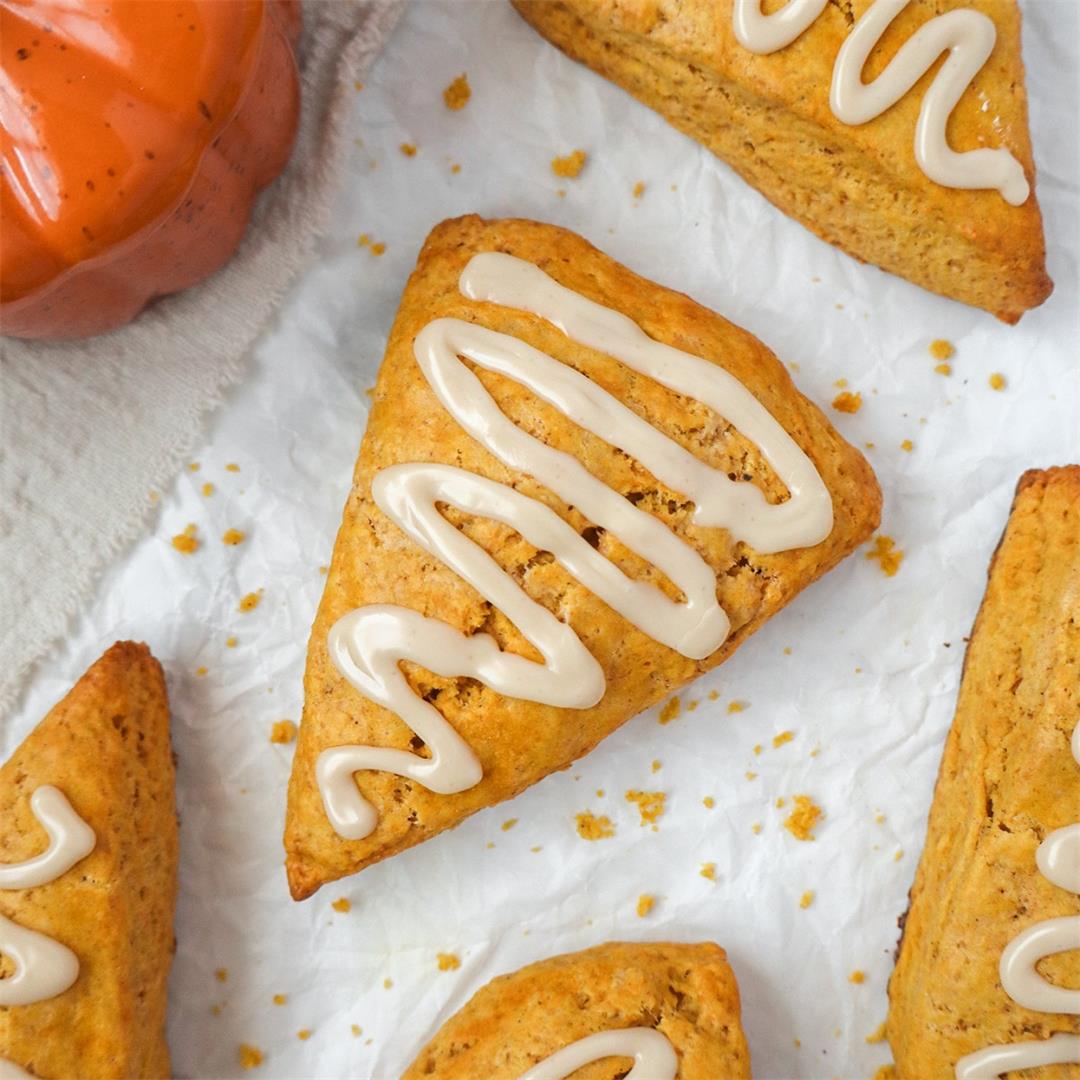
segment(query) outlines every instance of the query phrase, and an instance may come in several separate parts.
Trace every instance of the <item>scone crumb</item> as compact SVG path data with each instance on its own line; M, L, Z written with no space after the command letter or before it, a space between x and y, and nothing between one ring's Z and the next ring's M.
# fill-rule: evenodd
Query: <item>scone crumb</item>
M204 666L201 666L196 669L195 673L197 677L205 677L208 673L208 668Z
M885 813L879 811L875 815L874 820L876 824L881 825L887 820Z
M450 170L452 174L456 175L460 173L462 166L458 163L452 163Z
M758 777L758 773L753 771L745 771L745 777L748 781L752 781Z
M199 548L200 543L196 535L197 530L194 523L190 523L185 528L183 532L172 537L171 544L178 551L185 555L189 555L195 552Z
M862 403L862 397L860 392L843 391L834 398L832 402L832 407L839 412L849 414L855 414L861 409Z
M651 772L655 773L662 768L662 764L660 760L654 759L651 764Z
M909 453L913 451L914 447L914 442L910 439L905 439L900 443L900 448L904 451Z
M849 384L847 378L839 378L834 383L834 387L838 389L846 389Z
M503 822L500 829L505 832L510 830L517 824L519 819L515 818L510 818Z
M882 1021L880 1025L870 1034L865 1037L865 1042L872 1045L879 1044L885 1041L886 1037L886 1021Z
M300 1029L297 1033L297 1038L301 1041L306 1041L310 1039L312 1032L310 1029Z
M265 1060L263 1052L257 1048L248 1044L244 1043L239 1046L238 1054L239 1064L243 1069L248 1070L261 1066Z
M604 815L597 816L588 811L576 814L576 826L578 834L585 840L594 841L613 837L616 833L610 818Z
M640 199L643 195L646 189L646 186L644 182L639 180L635 184L632 190L633 199Z
M451 953L437 953L437 962L438 970L443 972L456 970L460 968L461 964L459 957L455 954Z
M710 690L707 696L710 701L714 701L718 699L720 695L719 691L715 689Z
M202 485L201 492L204 497L209 497L213 495L215 491L215 485L211 482L207 482Z
M715 799L711 796L705 796L703 799L703 804L707 809L711 809L715 807Z
M331 903L332 910L342 914L346 914L350 912L352 907L351 901L346 897L341 897Z
M712 862L707 862L702 864L699 872L700 876L711 881L716 881L716 864Z
M727 705L727 714L736 714L741 713L748 709L750 704L749 702L740 700L733 700Z
M362 248L370 245L371 241L371 236L367 233L361 233L357 239L357 246Z
M894 539L885 535L880 535L874 538L874 547L866 553L866 558L870 560L878 560L881 571L888 577L895 576L901 565L905 553L896 547Z
M350 1031L354 1037L360 1037L362 1034L362 1028L357 1024L354 1023L350 1025Z
M238 606L238 610L243 613L249 612L255 609L261 601L263 593L262 589L247 594L240 599Z
M443 99L447 108L455 111L462 110L471 97L471 90L466 73L462 73L451 82L443 91Z
M775 801L775 807L778 809L782 809L786 804L786 799L783 797L778 797Z
M399 147L402 154L407 157L414 157L417 153L417 147L415 144L407 143L402 143Z
M228 970L225 968L220 968L215 971L215 977L219 982L224 983L228 981Z
M812 890L806 890L802 895L799 902L800 908L805 910L811 906L815 897L815 892Z
M755 755L759 755L763 752L763 748L762 744L756 744L753 748L753 752Z
M763 825L759 822L754 822L751 827L752 832L756 835L760 835L763 830Z
M279 993L272 996L272 1003L276 1006L282 1006L286 1004L287 1000L287 995Z
M229 546L237 546L245 540L246 535L243 531L233 528L228 528L222 536L222 542Z
M687 703L686 708L686 712L693 712L696 710L700 703L699 699L692 699Z
M198 462L192 462L187 465L189 471L193 473L198 472L201 468L201 464Z
M675 696L664 705L659 714L658 720L661 725L665 725L678 718L681 712L681 704L679 696Z
M638 899L636 909L637 917L643 918L650 914L654 907L656 902L655 896L648 894L641 894Z
M376 242L371 245L370 250L372 255L376 257L381 256L387 249L387 245L383 242Z
M225 644L227 648L234 648L238 645L238 640L235 635L231 635L226 639Z
M900 861L905 853L902 848L896 851L894 855L894 861Z
M554 174L561 178L577 178L587 162L587 153L579 148L565 156L552 158L551 167Z
M1006 378L1000 373L994 372L996 373L991 374L988 381L991 388L996 391L1000 391L1004 389L1006 385Z
M383 988L388 990L392 988L394 984L392 978L386 977L383 981Z
M270 742L274 744L288 744L293 742L297 735L297 726L292 720L284 719L273 723L271 729Z
M947 340L943 339L936 339L929 344L929 353L935 360L944 361L951 359L954 355L956 350L953 344Z
M240 470L240 466L236 463L231 462L224 466L225 470L232 473L238 473Z
M784 822L784 826L798 841L814 841L813 831L823 814L822 810L808 795L794 795L795 808Z
M596 795L599 799L605 797L605 789L599 787L596 791Z
M665 792L648 792L630 789L625 794L626 801L637 804L640 816L640 825L655 824L665 811L666 796Z
M947 363L940 363L935 366L934 371L939 374L945 376L950 376L952 373L952 365Z
M794 739L794 732L790 730L786 730L773 737L772 741L772 745L774 749L778 748Z
M862 970L856 969L849 976L849 982L856 985L862 985L866 980L866 975Z

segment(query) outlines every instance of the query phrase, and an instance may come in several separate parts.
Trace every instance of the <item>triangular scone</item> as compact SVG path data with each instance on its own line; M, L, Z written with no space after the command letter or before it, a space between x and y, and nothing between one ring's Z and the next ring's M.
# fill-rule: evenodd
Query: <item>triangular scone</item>
M878 117L857 125L840 122L830 107L830 87L838 52L874 0L791 1L810 13L823 6L815 21L793 42L767 55L751 53L734 35L734 0L511 0L521 16L563 51L616 83L724 160L771 202L825 240L854 256L938 293L984 309L1011 324L1047 298L1053 286L1046 272L1042 219L1034 191L1034 172L1020 41L1020 12L1015 0L912 0L888 26L863 72L866 82L879 75L905 42L934 16L968 9L989 16L997 30L993 51L961 97L946 125L949 146L956 151L1002 148L1012 154L1032 187L1022 205L1010 205L996 189L962 190L932 181L917 163L914 148L916 126L924 99L941 65L935 62L914 88ZM760 6L771 15L784 5L769 1ZM760 0L742 0L759 11Z
M520 791L585 754L622 723L721 661L795 595L869 537L878 522L881 495L869 465L794 387L783 365L759 340L684 296L649 282L616 263L573 233L536 222L467 217L442 223L431 232L403 296L374 393L373 406L310 642L305 680L305 705L290 785L285 838L288 877L294 898L306 898L322 885L401 851ZM495 577L520 585L555 628L569 623L597 664L601 697L590 707L560 707L493 691L476 677L442 677L411 662L400 665L409 683L452 726L477 759L483 777L457 794L438 794L409 778L357 766L354 785L374 807L378 823L363 839L345 839L330 823L316 775L330 748L361 745L416 753L424 743L399 716L358 692L329 654L328 635L341 618L366 605L396 605L498 646L506 654L542 660L504 612L403 531L376 503L372 493L399 463L436 462L509 485L519 494L539 499L591 559L597 551L632 579L653 585L641 605L679 598L669 579L581 512L582 500L564 500L534 478L496 458L446 410L416 361L414 342L436 320L449 318L484 327L548 354L592 393L601 388L617 400L604 408L631 412L646 432L626 437L624 452L605 423L603 441L514 379L477 367L477 377L512 432L525 431L600 482L625 514L630 506L681 549L677 567L700 562L709 601L730 618L730 636L698 661L658 643L659 625L639 629L563 568L545 544L528 543L512 526L445 506L437 522L449 521L508 572ZM786 492L753 444L700 401L670 391L614 359L618 344L605 336L610 353L596 351L522 307L466 299L458 280L474 258L509 263L623 315L653 339L687 351L710 378L739 380L784 430L779 433L812 472L834 514L821 542L764 556L722 528L699 528L686 492L660 482L641 462L643 438L658 431L708 467L711 494L725 486L780 501ZM579 675L568 675L553 689L577 694ZM512 284L500 267L487 284L496 290ZM525 369L539 378L541 358L530 352ZM438 646L431 662L448 664L446 648Z
M461 1010L448 1020L403 1075L401 1080L477 1080L513 1080L566 1047L588 1037L634 1029L660 1033L675 1053L679 1080L747 1080L751 1076L749 1052L741 1026L739 988L723 949L712 943L608 943L581 952L554 957L497 978L479 990ZM615 1080L626 1075L629 1059L625 1056L590 1058L597 1063L572 1075L598 1080ZM665 1076L662 1066L644 1070L649 1079ZM609 1040L605 1050L616 1046L626 1035Z
M53 881L28 889L0 889L0 914L19 926L45 935L72 950L79 964L77 981L56 996L30 1004L0 1008L0 1057L41 1078L165 1078L171 1075L165 1033L166 987L174 949L173 921L177 875L178 840L168 706L162 670L145 645L122 641L109 649L35 729L0 770L0 864L22 863L46 850L46 834L31 810L31 796L44 785L57 788L94 833L94 849Z
M1018 1044L1009 1054L1048 1054L1060 1064L1036 1071L1041 1080L1080 1078L1080 1018L1059 1007L1015 999L1013 976L1003 982L999 968L1008 945L1057 919L1059 953L1047 938L1015 970L1032 967L1049 986L1080 988L1080 734L1075 733L1080 719L1080 466L1026 472L1019 483L1008 524L991 565L987 589L970 638L954 721L947 739L930 814L925 846L912 889L896 966L889 985L890 1009L886 1028L899 1080L1028 1074L1036 1059L999 1059L975 1073L956 1068L959 1061L989 1048Z

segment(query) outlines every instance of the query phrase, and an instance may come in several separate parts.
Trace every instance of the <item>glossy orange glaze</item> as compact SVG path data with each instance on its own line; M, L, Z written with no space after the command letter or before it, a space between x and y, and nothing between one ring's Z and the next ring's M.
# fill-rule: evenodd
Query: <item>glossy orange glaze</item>
M225 262L242 235L254 194L285 165L295 128L299 89L290 46L299 24L296 5L249 0L0 0L0 41L5 85L0 86L0 214L0 311L4 332L34 337L68 337L107 329L128 320L154 295L185 287Z

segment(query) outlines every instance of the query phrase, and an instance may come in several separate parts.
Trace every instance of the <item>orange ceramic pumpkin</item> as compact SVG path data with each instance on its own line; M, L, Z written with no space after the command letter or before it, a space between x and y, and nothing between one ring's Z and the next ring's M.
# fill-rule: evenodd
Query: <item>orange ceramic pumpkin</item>
M131 320L151 298L192 285L226 263L241 239L255 195L285 167L294 140L300 89L292 50L300 27L298 0L0 0L0 40L4 85L0 87L2 169L0 191L0 331L26 338L72 338L113 329Z

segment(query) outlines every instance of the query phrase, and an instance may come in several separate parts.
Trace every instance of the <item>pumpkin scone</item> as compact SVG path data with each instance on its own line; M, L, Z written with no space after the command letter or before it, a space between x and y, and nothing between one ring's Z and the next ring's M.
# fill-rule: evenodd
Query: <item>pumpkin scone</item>
M782 364L758 340L692 300L640 278L570 232L536 222L465 217L436 226L421 253L393 326L309 648L302 722L289 790L285 840L289 883L296 898L433 836L575 761L625 721L723 660L772 614L869 536L878 522L881 495L869 465L796 390Z
M165 1034L166 986L173 954L178 842L168 704L161 668L144 645L124 641L109 648L0 769L0 982L0 1075L115 1080L171 1076Z
M830 244L930 290L975 306L1011 324L1050 295L1041 212L1037 203L1020 38L1021 18L1016 0L791 0L786 4L757 0L511 0L522 17L564 52L622 87L721 158L771 202Z
M608 943L581 952L550 958L491 981L445 1024L405 1072L401 1080L476 1080L561 1080L572 1075L575 1080L615 1080L626 1076L633 1062L646 1080L740 1080L751 1077L749 1050L741 1027L739 989L723 949L713 943Z
M955 718L945 746L924 849L911 893L896 965L889 987L890 1009L886 1027L898 1080L974 1080L1004 1075L1052 1080L1080 1079L1080 845L1080 465L1025 473L1020 482L1007 526L990 568L987 590L970 638Z

